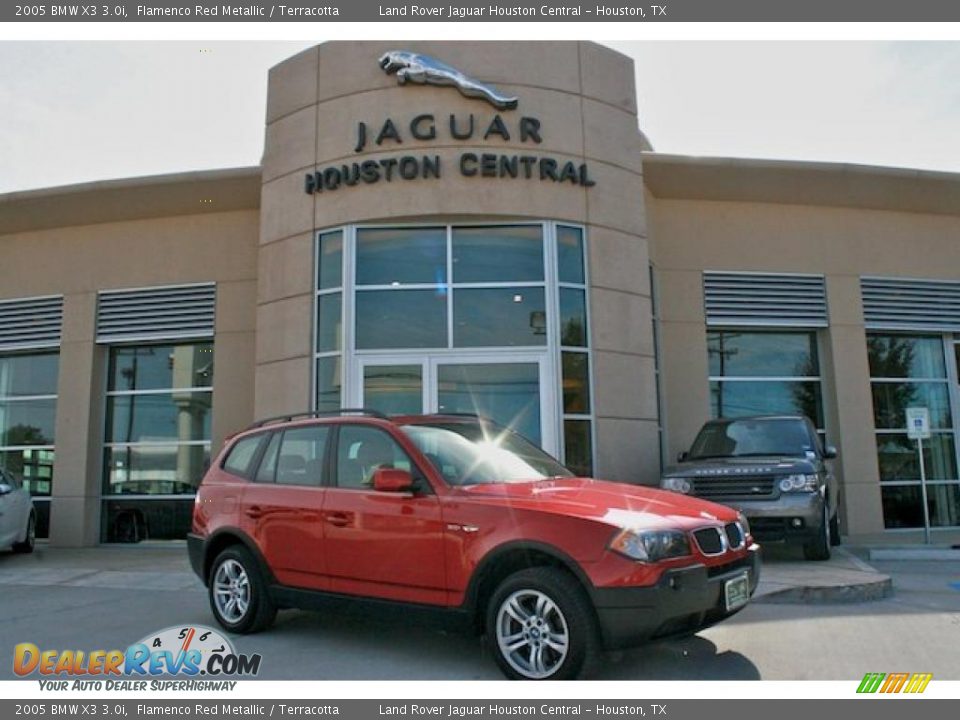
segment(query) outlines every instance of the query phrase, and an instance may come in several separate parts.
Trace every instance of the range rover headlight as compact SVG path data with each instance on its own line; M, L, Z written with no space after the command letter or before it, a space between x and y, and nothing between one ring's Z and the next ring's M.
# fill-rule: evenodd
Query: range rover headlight
M665 489L684 494L689 494L692 490L692 484L689 479L681 477L668 477L662 479L661 486Z
M610 544L610 549L632 559L647 562L654 562L665 559L690 555L690 544L685 532L672 530L635 532L630 530L622 530L616 534Z
M818 486L816 474L793 474L782 477L779 482L779 487L781 491L785 493L798 492L812 492L817 490Z

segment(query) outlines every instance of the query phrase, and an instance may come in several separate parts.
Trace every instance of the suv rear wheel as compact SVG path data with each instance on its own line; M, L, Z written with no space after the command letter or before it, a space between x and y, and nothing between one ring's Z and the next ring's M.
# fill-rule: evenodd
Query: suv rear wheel
M507 577L495 591L487 608L486 627L487 641L501 670L511 679L572 679L590 673L600 651L596 622L589 601L580 585L566 573L553 567L523 569Z
M214 561L209 578L208 589L210 605L214 615L220 625L229 631L240 633L254 633L265 629L271 625L276 615L276 607L269 596L268 589L259 565L251 553L244 546L234 545L221 552Z
M26 533L23 541L13 544L12 548L14 552L25 554L32 553L35 545L36 531L36 518L35 513L31 512L28 521Z

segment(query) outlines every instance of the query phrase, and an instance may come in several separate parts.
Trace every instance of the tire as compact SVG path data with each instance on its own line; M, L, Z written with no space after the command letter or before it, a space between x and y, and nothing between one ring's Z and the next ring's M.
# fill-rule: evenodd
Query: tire
M830 559L831 555L831 522L829 516L829 508L825 502L823 508L820 528L815 538L803 545L804 555L807 560L820 561L824 561Z
M837 511L835 515L831 518L829 527L830 531L830 543L832 547L836 547L842 545L839 518L839 511Z
M600 642L594 611L586 594L578 582L564 571L549 566L521 570L507 577L495 590L486 609L486 637L487 643L500 669L509 679L542 680L574 679L591 674L600 655ZM516 649L509 650L511 638Z
M259 564L250 551L241 545L233 545L222 551L212 565L208 581L208 595L211 609L216 620L225 630L242 634L256 633L269 627L274 621L277 609L268 592L268 587Z
M36 517L34 512L31 512L28 521L26 533L23 541L12 544L12 550L17 553L26 554L32 553L35 547L36 531Z

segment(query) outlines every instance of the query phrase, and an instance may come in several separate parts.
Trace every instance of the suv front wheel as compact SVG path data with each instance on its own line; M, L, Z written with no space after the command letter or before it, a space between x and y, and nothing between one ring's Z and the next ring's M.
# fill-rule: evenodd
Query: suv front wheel
M269 595L267 586L259 565L249 550L239 545L234 545L221 552L214 561L208 583L208 592L211 609L219 624L228 631L240 633L255 633L267 628L272 624L277 612L276 607Z
M572 679L589 674L600 653L596 622L589 601L580 585L564 571L554 568L543 567L521 570L507 577L495 591L487 609L486 626L487 641L500 668L510 679Z

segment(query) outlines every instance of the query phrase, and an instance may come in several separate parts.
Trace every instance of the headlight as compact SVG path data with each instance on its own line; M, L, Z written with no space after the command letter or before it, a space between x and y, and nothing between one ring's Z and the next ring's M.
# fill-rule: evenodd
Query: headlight
M684 532L671 530L667 531L658 531L636 532L628 530L623 530L614 537L610 544L611 549L632 559L647 562L654 562L669 558L686 556L691 553L688 538Z
M816 474L794 474L785 476L780 480L779 485L780 490L785 493L798 492L812 492L817 490L818 486L818 479Z
M665 489L685 494L689 494L692 489L692 484L687 478L679 477L668 477L662 479L662 487Z
M743 531L745 538L751 534L749 523L745 515L739 512L738 517L738 521Z

